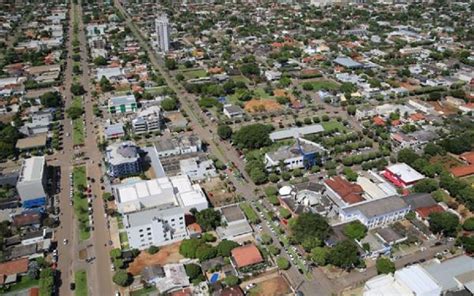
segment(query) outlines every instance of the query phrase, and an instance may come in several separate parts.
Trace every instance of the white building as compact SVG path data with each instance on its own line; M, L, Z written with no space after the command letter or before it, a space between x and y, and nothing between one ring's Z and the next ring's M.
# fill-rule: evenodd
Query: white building
M110 113L113 114L123 114L137 111L137 102L135 96L132 94L133 95L115 96L110 98L108 102L108 108Z
M133 129L135 133L140 133L156 131L161 129L161 119L162 121L161 112L161 108L158 106L152 106L140 111L135 119L132 120Z
M201 159L198 157L191 158L185 159L180 160L180 166L181 174L189 176L190 179L194 181L204 180L204 179L213 177L217 176L217 172L215 167L213 161L208 159Z
M46 205L46 194L45 190L46 184L46 173L45 175L46 162L44 157L30 157L32 158L25 159L20 171L18 181L16 187L24 208L40 207Z
M367 227L371 229L384 226L395 222L404 219L405 215L410 211L410 207L400 196L390 196L390 197L368 200L357 203L353 205L344 207L340 209L339 216L342 221L358 220Z
M321 163L323 154L324 154L325 150L322 146L302 138L298 138L296 144L291 146L283 146L272 152L266 153L264 161L267 170L280 169L280 164L283 164L286 168L290 170L298 168L308 168L316 164Z
M237 118L242 117L244 113L241 107L236 105L228 104L226 105L224 105L223 110L224 115L231 119L233 118Z
M266 70L264 74L267 80L267 81L271 81L278 80L281 78L282 73L279 71Z
M123 214L125 226L130 246L132 248L144 249L152 245L163 245L186 238L188 236L184 219L185 214L194 208L200 211L208 207L208 203L203 191L198 184L192 184L188 176L178 176L174 177L164 177L145 181L141 181L131 184L124 184L113 187L113 193L116 198L117 208L119 212Z
M161 15L156 18L155 23L155 29L157 37L157 46L159 51L165 53L169 52L170 41L169 37L170 33L170 27L168 19L168 17L164 14Z

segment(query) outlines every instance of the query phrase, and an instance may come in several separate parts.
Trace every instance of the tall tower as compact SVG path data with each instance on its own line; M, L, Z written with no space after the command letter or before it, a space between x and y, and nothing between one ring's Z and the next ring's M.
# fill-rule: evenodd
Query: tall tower
M165 53L169 51L170 40L169 39L169 34L170 28L168 19L167 15L163 14L159 15L155 21L155 27L157 38L158 51Z

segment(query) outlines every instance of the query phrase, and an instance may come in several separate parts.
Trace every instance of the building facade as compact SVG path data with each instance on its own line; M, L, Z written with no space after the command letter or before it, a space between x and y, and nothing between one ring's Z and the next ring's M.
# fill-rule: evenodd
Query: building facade
M108 146L106 150L106 160L108 168L107 170L109 175L113 177L120 177L137 174L141 172L141 164L140 160L139 149L134 142L130 141L124 142L114 143Z
M161 15L156 18L155 23L155 29L157 37L157 46L159 51L163 53L167 53L169 51L170 41L169 37L170 33L170 27L168 17L164 14Z
M46 179L47 177L45 172L46 162L44 157L30 157L32 158L25 159L21 168L17 184L17 189L24 208L32 208L45 206L47 194L46 193Z

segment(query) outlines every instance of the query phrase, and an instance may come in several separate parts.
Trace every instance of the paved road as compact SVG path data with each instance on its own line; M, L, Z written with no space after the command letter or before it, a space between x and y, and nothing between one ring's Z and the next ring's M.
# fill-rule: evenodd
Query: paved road
M61 180L60 205L61 214L60 218L61 224L55 235L59 243L58 248L59 257L58 268L61 272L61 285L59 289L60 295L74 295L70 289L69 284L74 281L74 271L85 268L88 277L89 295L113 295L115 290L110 269L109 249L108 245L109 237L106 218L104 214L104 206L99 182L102 172L98 165L101 161L101 155L96 143L96 134L94 125L93 104L91 96L86 93L84 100L86 131L85 146L73 148L71 119L65 118L63 122L64 132L63 145L64 153L58 153L50 158L49 164L61 166ZM91 234L91 238L86 241L79 241L78 226L74 218L74 212L69 202L69 192L71 184L69 178L74 162L74 153L83 152L90 158L86 165L88 177L98 180L92 184L92 193L98 197L93 202L93 210L94 230ZM70 55L67 61L65 72L64 88L62 92L65 102L66 109L70 106L73 98L69 90L73 80L72 68L73 64L71 57L73 51L72 48L74 13L75 7L79 24L79 34L81 63L82 74L77 77L86 90L91 91L86 43L82 20L82 8L78 5L72 5L70 11L70 19L69 38L67 48ZM80 249L87 249L89 257L97 257L91 264L79 259L78 253ZM63 245L63 238L69 241L68 245Z

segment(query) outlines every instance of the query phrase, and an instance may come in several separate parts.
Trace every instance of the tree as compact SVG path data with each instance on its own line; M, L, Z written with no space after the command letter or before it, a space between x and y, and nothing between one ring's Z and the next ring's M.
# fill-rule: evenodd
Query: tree
M48 296L53 294L54 284L54 271L53 269L48 267L49 268L43 268L40 272L39 287L40 291L39 291L41 296Z
M463 224L463 229L467 231L474 231L474 217L469 217L471 218L466 219Z
M345 225L343 229L343 233L348 237L355 240L360 240L364 238L367 232L367 227L357 220L349 223Z
M233 132L231 127L227 125L219 125L217 131L218 136L223 140L227 140L227 139L231 138Z
M70 88L71 93L76 96L79 96L85 94L86 92L83 86L79 83L73 83Z
M445 153L444 149L440 146L433 143L427 143L427 144L424 149L424 154L426 154L430 156L441 155L445 154Z
M312 213L301 213L296 219L293 225L290 227L292 235L297 242L301 243L309 237L314 237L324 241L329 234L331 229L328 224L326 220L321 215Z
M330 249L326 247L316 247L311 250L311 260L316 264L319 266L323 266L327 264L328 258L330 253Z
M116 269L120 269L124 267L124 261L121 259L115 259L113 260L113 264L115 268Z
M161 102L161 106L165 111L169 111L176 110L178 106L176 99L172 98L167 98L169 99L165 99Z
M346 110L349 115L355 115L356 111L356 106L354 105L351 105L347 106Z
M378 257L376 261L376 267L378 274L385 274L394 273L396 269L395 266L395 264L387 258L382 257Z
M83 109L81 107L75 106L71 106L66 110L66 114L67 112L69 118L74 119L72 120L79 118L83 113Z
M474 235L470 235L472 236L464 236L460 238L460 241L465 251L469 254L470 254L474 253Z
M177 62L173 59L167 59L169 58L165 59L165 65L168 70L173 70L177 69Z
M261 236L261 240L263 244L268 245L272 243L273 241L272 237L268 234L267 233L263 233Z
M217 239L213 234L209 233L204 233L201 238L206 242L215 242Z
M359 262L358 251L357 247L353 241L349 240L344 240L337 243L336 244L329 254L328 261L332 264L341 268L348 269L352 268Z
M49 108L51 107L55 108L61 106L62 102L61 94L58 92L47 92L40 96L40 98L41 104L45 107Z
M244 126L237 131L233 136L233 140L235 145L239 148L244 148L255 149L270 145L271 143L269 136L270 133L273 128L269 125L259 124L253 124Z
M121 258L122 256L122 254L121 249L117 248L115 248L111 250L109 254L110 254L110 257L114 259Z
M95 58L94 61L93 61L96 66L103 66L107 65L107 60L106 58L102 56L99 56Z
M186 273L190 280L191 281L198 278L202 276L202 271L200 266L196 264L190 263L192 264L187 264L185 265L185 269Z
M276 260L277 265L279 269L284 270L286 270L290 268L290 264L288 260L285 258L281 256L279 256Z
M280 248L279 248L274 245L270 245L269 247L268 245L268 250L270 253L271 254L274 256L278 255L278 253L279 255L281 251Z
M443 212L439 213L434 213L430 214L428 219L431 231L434 233L452 237L456 236L459 223L459 218L455 214L448 212Z
M287 219L291 217L291 212L287 209L283 207L281 207L279 211L280 216L285 219Z
M214 229L221 224L221 213L211 208L208 208L196 213L196 220L197 222L203 229L205 231L213 230Z
M415 192L422 193L430 193L438 189L439 187L438 182L434 179L427 178L422 180L421 180L416 183L413 188Z
M122 287L125 287L130 285L133 281L131 274L124 270L118 270L113 276L113 282L118 285Z
M152 255L156 253L160 250L159 247L153 245L151 246L147 249L147 252Z
M231 255L231 251L235 248L240 246L238 243L233 241L224 239L217 245L217 251L219 256L228 257Z
M102 76L99 83L100 87L103 93L104 92L112 91L114 88L111 84L109 80L104 76Z
M109 192L104 192L102 196L103 200L106 201L112 201L114 199L113 195Z
M403 163L410 165L414 162L419 158L419 155L415 153L412 149L408 148L403 148L405 149L401 149L398 153L397 161Z
M309 237L305 239L304 240L301 244L304 249L308 252L312 250L313 248L321 246L322 242L319 238L315 237Z
M250 177L255 184L258 185L266 183L267 181L268 180L266 171L258 167L254 167L249 173Z
M189 239L185 239L181 242L180 246L179 251L180 254L187 258L192 258L192 259L196 258L196 252L197 248L203 243L199 239L193 238Z
M240 280L237 276L233 275L230 275L226 277L225 276L224 280L223 280L226 285L230 287L230 286L234 286L238 284L239 284Z

